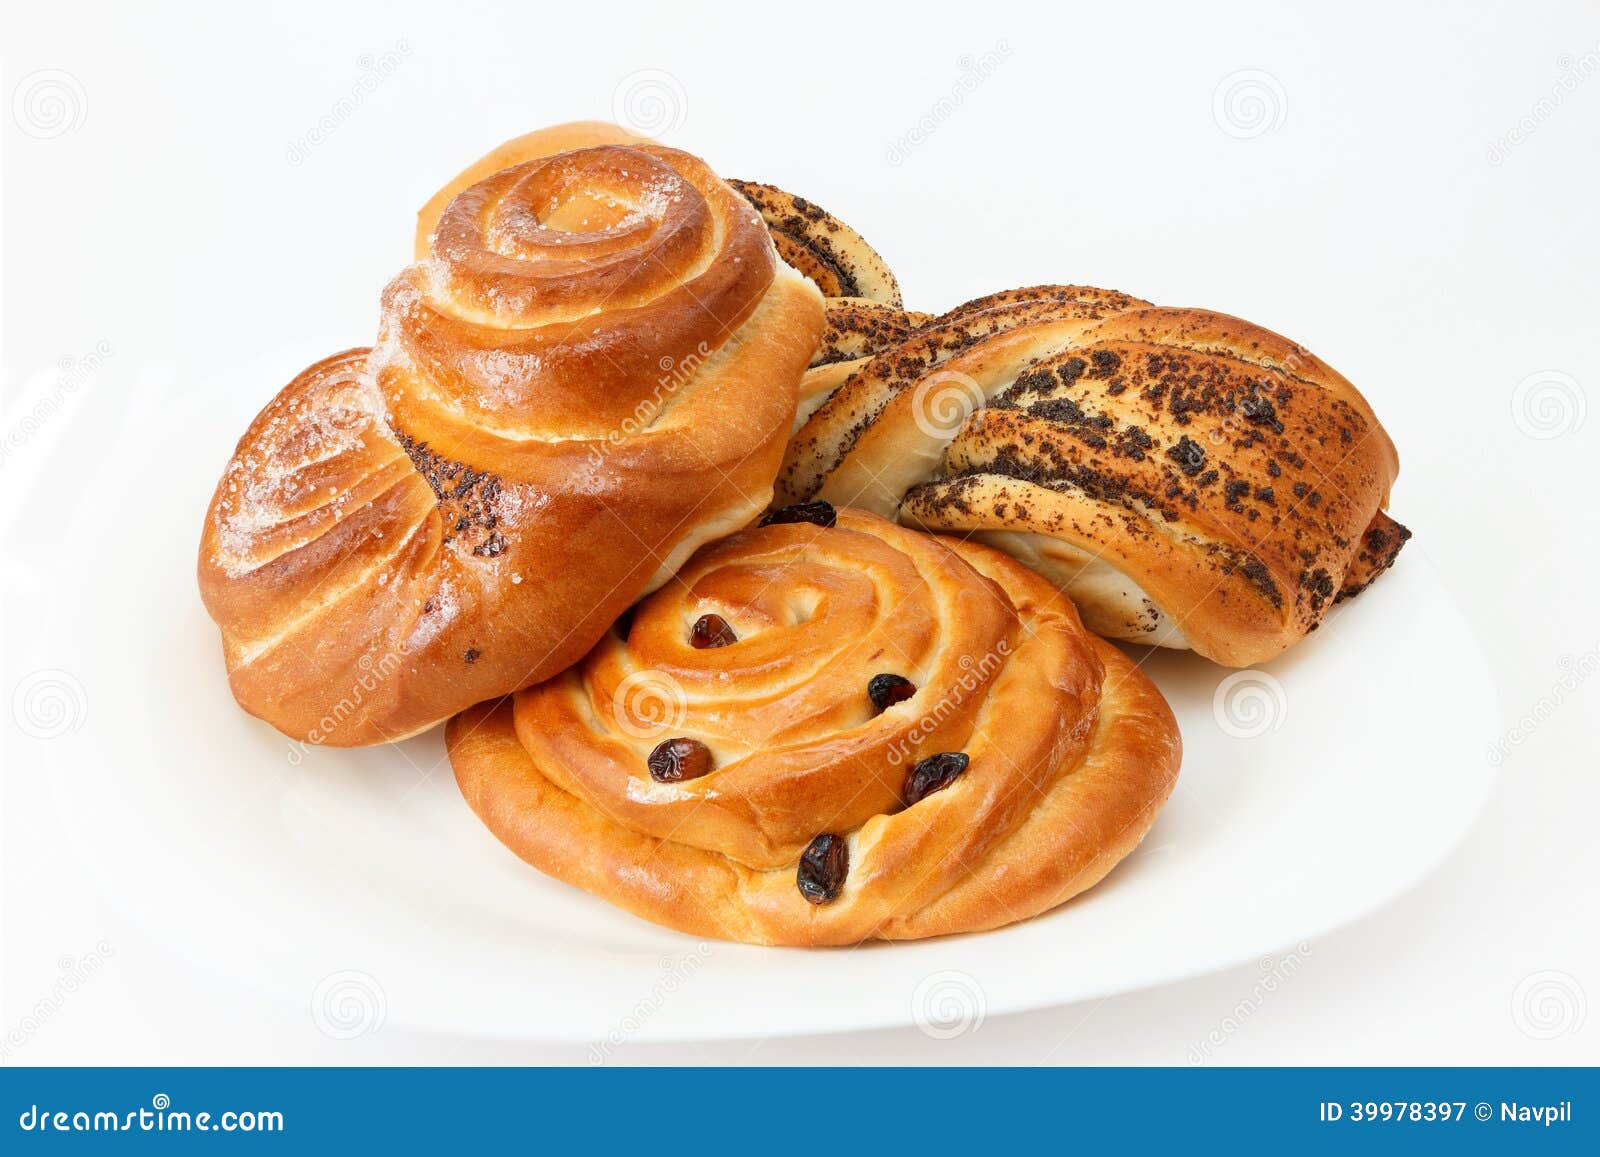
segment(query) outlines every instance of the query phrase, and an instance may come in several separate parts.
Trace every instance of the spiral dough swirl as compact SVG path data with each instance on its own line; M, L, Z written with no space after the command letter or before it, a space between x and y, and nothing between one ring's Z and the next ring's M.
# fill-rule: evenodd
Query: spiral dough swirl
M779 261L757 212L696 157L660 146L604 144L541 156L493 171L453 195L431 229L428 253L386 288L377 347L333 356L302 374L259 417L240 443L213 500L199 557L202 596L222 631L233 690L243 706L296 738L338 745L373 743L415 733L470 705L549 677L584 654L621 610L672 573L700 544L747 523L766 505L803 372L823 330L819 292Z
M754 528L700 550L673 584L647 599L575 668L506 702L480 706L453 720L446 739L463 794L496 835L536 867L652 920L695 934L763 943L838 944L994 927L1044 911L1096 882L1141 839L1175 781L1180 751L1175 722L1160 695L1120 652L1084 631L1070 603L1052 585L997 552L908 531L867 513L828 510L829 526L797 521ZM642 736L626 705L641 671L678 689L682 710L669 726ZM677 744L692 752L689 772L658 775L658 755Z

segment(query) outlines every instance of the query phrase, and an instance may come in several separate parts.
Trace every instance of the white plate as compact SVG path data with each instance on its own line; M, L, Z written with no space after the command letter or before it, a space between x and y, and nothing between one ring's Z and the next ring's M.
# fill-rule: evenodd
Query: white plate
M551 1040L734 1038L952 1021L1071 1002L1174 981L1281 951L1367 913L1416 883L1466 834L1494 778L1484 754L1497 714L1485 662L1416 540L1390 575L1266 671L1236 677L1195 657L1161 652L1147 666L1175 706L1187 750L1178 790L1144 845L1093 892L1041 919L988 934L830 952L702 943L650 925L525 867L483 830L457 794L437 731L394 748L304 753L232 705L217 643L194 588L193 561L202 512L227 450L260 398L218 397L211 382L257 380L243 373L177 391L148 381L117 396L140 400L65 417L29 470L44 488L82 485L120 512L29 532L44 551L9 576L14 679L37 667L65 668L88 704L76 731L12 748L27 769L48 769L72 851L91 865L104 889L189 961L313 1008L333 1026L381 998L390 1021L442 1031ZM179 409L190 434L166 436ZM137 502L114 497L137 476Z

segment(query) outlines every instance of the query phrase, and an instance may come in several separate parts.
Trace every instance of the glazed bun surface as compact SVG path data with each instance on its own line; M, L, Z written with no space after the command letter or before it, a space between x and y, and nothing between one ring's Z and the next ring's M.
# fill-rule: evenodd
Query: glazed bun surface
M1042 286L983 297L923 325L897 345L839 371L812 367L801 385L801 417L777 484L779 505L818 498L1000 547L1052 579L1073 597L1091 630L1118 640L1192 649L1222 664L1243 666L1269 659L1311 632L1338 600L1357 593L1390 565L1409 533L1382 511L1399 467L1394 445L1354 385L1304 348L1260 326L1210 311L1158 307L1123 294L1081 286Z
M582 656L623 608L664 580L701 544L750 522L764 507L796 406L796 385L820 338L824 314L817 289L779 261L761 219L748 203L693 155L657 146L601 145L530 159L471 183L451 199L432 229L428 258L404 270L384 291L378 344L323 360L295 379L252 424L225 470L206 520L198 567L202 596L221 631L233 692L244 707L294 738L343 746L393 740L419 731L472 704L547 678Z
M653 921L696 935L761 943L831 945L978 930L1033 917L1093 885L1144 836L1174 785L1181 753L1176 724L1161 695L1118 649L1086 633L1070 603L1054 586L998 552L901 528L869 514L817 505L702 548L671 585L648 597L575 668L504 701L478 706L451 721L446 742L464 797L495 835L534 867Z

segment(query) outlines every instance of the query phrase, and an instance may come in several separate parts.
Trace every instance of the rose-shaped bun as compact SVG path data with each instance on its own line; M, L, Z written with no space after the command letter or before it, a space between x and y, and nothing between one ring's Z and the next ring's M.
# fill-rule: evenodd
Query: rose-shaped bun
M237 446L208 512L198 565L202 596L222 632L232 688L242 706L295 738L338 745L369 744L413 734L472 704L547 678L583 655L622 609L667 578L701 544L749 522L765 505L795 408L797 382L821 337L823 308L817 290L778 259L758 213L696 157L660 146L601 145L534 159L493 173L457 193L434 226L429 258L403 271L385 290L378 346L335 356L305 371L268 406Z
M795 428L866 359L905 340L933 315L905 310L897 280L884 259L857 231L813 201L768 184L732 179L728 182L758 210L767 225L779 257L813 283L825 297L826 326L802 382ZM504 142L467 167L430 199L419 213L415 244L418 261L426 258L445 208L462 190L505 168L567 149L604 144L650 144L655 143L615 124L584 120L542 129Z
M424 263L431 254L433 235L440 219L456 196L490 176L529 161L583 148L614 145L631 146L654 145L658 142L631 132L617 125L601 121L577 121L535 130L505 142L472 163L432 196L419 212L414 244L414 260Z
M644 600L573 669L507 700L474 708L451 721L446 741L462 793L490 830L528 863L648 919L696 935L763 943L824 945L985 929L1033 916L1092 886L1140 841L1173 787L1181 755L1177 726L1163 698L1119 650L1085 632L1070 602L1054 586L999 552L901 528L869 514L814 504L701 549L672 584Z

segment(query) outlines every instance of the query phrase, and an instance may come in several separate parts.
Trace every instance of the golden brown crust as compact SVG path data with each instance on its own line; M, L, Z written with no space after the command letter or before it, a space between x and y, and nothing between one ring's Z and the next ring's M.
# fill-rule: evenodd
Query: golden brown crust
M898 308L903 305L898 284L884 259L853 229L815 203L771 185L733 179L729 182L758 210L771 231L780 256L818 285L825 298L856 299Z
M1065 586L1094 630L1128 640L1189 647L1219 662L1242 666L1272 657L1313 629L1339 594L1354 594L1390 563L1408 533L1381 513L1399 465L1393 444L1356 388L1304 348L1249 322L1201 310L1160 308L1108 291L1059 285L991 295L924 325L906 341L858 365L819 402L820 387L801 386L805 418L787 450L775 501L782 504L817 498L863 507L926 529L972 535L1016 554Z
M908 474L906 485L928 476L917 464L866 451L851 462L849 455L863 437L891 437L916 411L932 418L937 431L946 403L954 406L950 420L982 403L983 397L967 385L968 370L984 374L973 381L991 386L1016 372L1031 353L1029 323L1054 323L1038 337L1064 341L1114 311L1148 304L1121 294L1085 286L1042 286L987 295L922 325L907 340L878 354L817 410L788 448L777 488L779 504L804 501L819 493L828 477L844 469L846 475L833 483L839 501L889 515L904 488L869 481L878 468L888 465ZM898 398L903 413L875 428L885 407ZM863 490L879 484L883 498L863 502ZM912 422L909 437L926 425ZM947 369L946 362L966 356Z
M835 298L826 300L826 324L823 339L812 361L813 369L872 356L903 342L931 319L931 315L857 298Z
M1411 531L1391 518L1386 512L1379 510L1361 538L1361 544L1344 576L1336 601L1348 599L1360 593L1393 564L1400 550L1412 535Z
M496 173L531 160L573 150L604 145L649 145L657 142L610 123L599 121L580 121L566 123L537 130L506 141L472 163L432 196L419 212L414 242L414 260L421 262L429 258L434 229L445 210L459 193Z
M446 742L463 795L495 835L531 864L648 919L697 935L767 943L820 945L927 936L992 927L1036 915L1095 883L1142 838L1173 786L1181 754L1176 724L1158 692L1119 651L1084 632L1070 603L1049 583L995 551L903 530L870 515L842 509L836 526L776 525L743 532L697 553L673 585L648 598L576 668L508 700L479 706L452 720ZM797 864L816 836L841 838L848 849L848 870L830 902L810 903L797 886ZM705 744L714 770L700 778L658 783L646 768L651 751L669 737ZM905 806L909 769L939 752L961 752L971 761L949 785ZM916 693L879 711L867 687L881 673L910 679ZM691 645L691 624L720 614L737 641L704 650Z
M545 678L579 658L623 608L670 574L697 545L743 525L763 507L795 406L795 386L822 333L822 305L816 290L778 262L758 215L700 161L675 149L606 145L527 161L464 189L439 218L429 259L404 271L385 291L378 347L322 361L284 389L242 440L212 500L200 553L200 591L222 631L232 687L242 705L295 738L344 746L379 742L416 732L471 704Z
M903 340L931 316L903 310L899 285L884 259L854 229L813 202L769 184L731 179L730 183L762 216L779 257L816 285L826 300L827 327L813 363L819 365L875 354ZM436 229L449 203L469 187L513 166L564 151L601 145L649 145L657 143L608 122L582 121L542 129L507 141L476 161L431 198L419 214L414 251L419 262L427 260Z
M885 261L859 233L815 203L772 185L736 180L730 182L762 215L781 258L813 282L824 295L826 311L825 332L811 363L814 369L875 355L904 341L932 316L904 309L898 283ZM803 398L821 390L821 379L833 380L833 374L824 373L814 382L801 384Z

